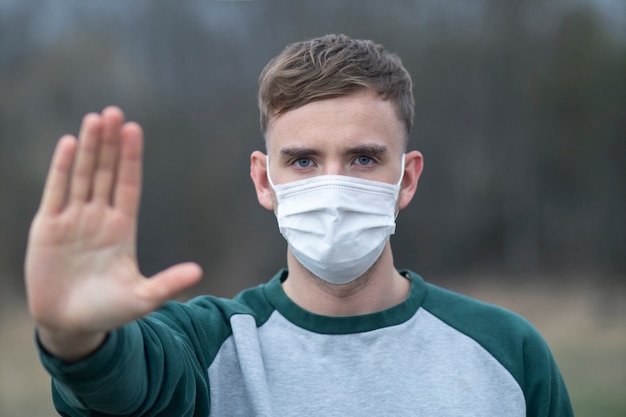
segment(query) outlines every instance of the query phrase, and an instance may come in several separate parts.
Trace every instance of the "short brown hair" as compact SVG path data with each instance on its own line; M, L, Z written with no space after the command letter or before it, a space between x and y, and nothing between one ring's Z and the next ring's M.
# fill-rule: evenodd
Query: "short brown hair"
M386 100L391 100L396 108L400 120L405 124L407 136L413 126L414 102L411 77L398 56L385 50L383 46L368 40L356 40L344 35L327 35L321 37L288 45L283 51L266 65L259 78L259 105L261 116L261 130L265 133L272 118L317 100L347 95L365 89L373 90Z

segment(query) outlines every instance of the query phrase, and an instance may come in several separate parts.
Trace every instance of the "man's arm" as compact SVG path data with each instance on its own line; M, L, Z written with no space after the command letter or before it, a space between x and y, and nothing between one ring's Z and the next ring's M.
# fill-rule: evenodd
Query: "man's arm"
M59 140L52 160L40 206L31 226L26 257L25 272L29 309L36 322L40 342L49 353L66 362L76 361L96 350L109 332L154 310L181 291L199 280L201 271L198 265L190 263L176 265L148 279L141 275L136 260L136 240L137 218L141 188L143 134L140 126L132 122L124 122L124 114L117 107L108 107L100 114L89 114L84 117L78 139L68 135Z

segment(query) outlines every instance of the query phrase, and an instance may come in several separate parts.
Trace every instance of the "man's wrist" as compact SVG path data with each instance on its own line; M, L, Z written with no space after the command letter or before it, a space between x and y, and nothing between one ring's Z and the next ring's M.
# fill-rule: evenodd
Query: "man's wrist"
M108 336L108 332L86 333L72 333L53 330L42 327L36 327L36 338L41 348L49 355L68 363L74 363L83 359L96 351L99 347L103 345Z

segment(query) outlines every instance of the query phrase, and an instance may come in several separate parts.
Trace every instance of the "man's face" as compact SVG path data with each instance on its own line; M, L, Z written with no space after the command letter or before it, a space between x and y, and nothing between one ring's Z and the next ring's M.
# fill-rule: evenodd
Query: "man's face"
M280 184L320 175L343 175L395 184L400 179L402 154L404 150L405 129L391 102L383 100L375 93L370 91L363 91L351 95L317 101L287 112L270 121L267 131L267 148L270 164L270 173L273 183Z

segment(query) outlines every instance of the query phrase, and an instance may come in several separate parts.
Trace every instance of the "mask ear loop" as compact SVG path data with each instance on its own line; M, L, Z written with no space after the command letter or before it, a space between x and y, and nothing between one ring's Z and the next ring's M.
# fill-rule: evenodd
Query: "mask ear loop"
M405 167L405 153L402 154L401 165L401 173L399 181L396 184L396 186L400 186L402 181L404 177ZM268 174L269 176L269 173Z
M270 171L270 161L269 152L268 155L266 157L266 173L268 180L269 183L272 189L275 190L275 185L272 180L271 178Z
M397 202L399 201L401 188L401 184L404 177L405 167L405 153L402 154L401 165L401 173L399 181L395 184L398 189L398 195L396 205L397 208ZM394 221L396 220L398 215L399 215L400 210L396 208L394 217Z

